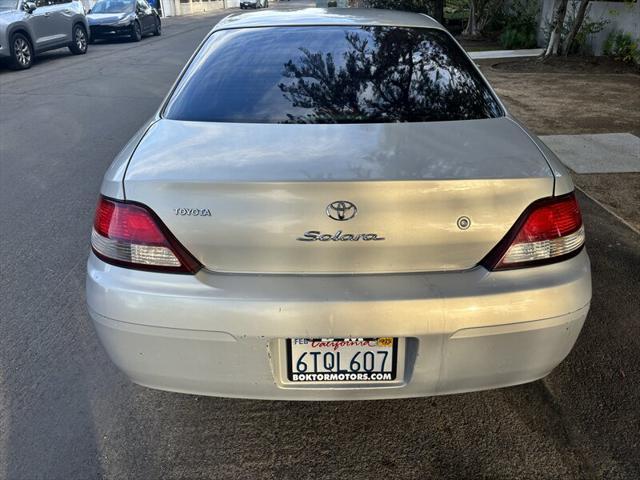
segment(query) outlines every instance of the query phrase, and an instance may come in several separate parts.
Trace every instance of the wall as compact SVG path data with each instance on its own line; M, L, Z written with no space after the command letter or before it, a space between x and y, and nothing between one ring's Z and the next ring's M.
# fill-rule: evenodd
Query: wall
M202 1L198 0L190 0L187 2L183 2L179 0L174 0L175 10L175 15L186 15L224 9L224 2L221 0Z
M595 55L602 55L604 43L611 32L620 30L632 34L635 38L640 40L640 3L616 2L606 2L592 1L589 8L588 18L592 21L608 20L609 22L602 31L589 37L588 44ZM538 33L538 42L540 46L544 46L545 42L545 30L548 24L551 20L555 0L542 0L542 9ZM572 1L569 0L569 10L566 15L571 14ZM579 5L576 1L575 6Z

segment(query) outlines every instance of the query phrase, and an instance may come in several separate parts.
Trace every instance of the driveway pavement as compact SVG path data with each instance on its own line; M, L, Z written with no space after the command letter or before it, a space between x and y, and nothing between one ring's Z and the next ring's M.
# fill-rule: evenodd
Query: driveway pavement
M199 397L149 390L129 383L107 359L88 321L84 300L84 275L92 216L101 177L119 148L155 109L192 51L220 15L167 21L164 36L133 43L94 45L84 58L51 52L27 72L0 71L0 410L0 478L25 479L239 478L243 479L370 478L620 478L640 478L640 430L638 426L640 395L640 237L582 194L588 249L593 262L594 294L592 310L576 346L565 362L543 381L505 389L452 396L398 401L315 403L248 401Z
M534 48L532 49L504 50L471 51L469 54L471 58L475 60L498 59L510 58L531 57L536 57L541 55L544 50L539 48Z
M540 137L546 144L560 159L566 165L579 174L602 173L620 173L635 172L640 173L640 138L630 133L610 133L606 134L558 135L549 135Z

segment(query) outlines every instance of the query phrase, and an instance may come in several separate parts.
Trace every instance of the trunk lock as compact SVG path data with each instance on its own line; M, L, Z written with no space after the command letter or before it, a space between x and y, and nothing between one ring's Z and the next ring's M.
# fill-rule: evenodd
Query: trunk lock
M458 228L462 230L465 230L469 228L471 224L471 220L467 217L466 216L462 216L458 218L457 223Z

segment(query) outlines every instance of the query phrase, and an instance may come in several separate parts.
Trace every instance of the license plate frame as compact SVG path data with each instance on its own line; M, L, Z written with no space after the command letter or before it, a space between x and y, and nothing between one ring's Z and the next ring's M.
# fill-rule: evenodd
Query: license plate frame
M325 387L329 388L352 387L373 387L396 386L404 384L405 338L399 337L348 337L328 339L314 338L289 338L280 340L280 377L282 386L299 388L310 387L320 388ZM386 349L390 354L391 369L382 368L382 370L354 371L348 368L330 372L313 370L304 372L314 374L316 378L305 376L304 380L294 378L294 374L300 374L298 370L293 368L294 355L293 341L321 342L376 341L385 339L392 342L391 347L365 346L361 345L350 349L361 352L363 361L364 353L371 351L375 348ZM391 373L391 378L384 378L380 377L372 378L372 374L386 374ZM339 360L339 366L347 365L351 362L346 359ZM299 344L296 351L305 350ZM358 377L358 374L367 374ZM319 373L323 375L318 378ZM344 377L340 378L341 373Z

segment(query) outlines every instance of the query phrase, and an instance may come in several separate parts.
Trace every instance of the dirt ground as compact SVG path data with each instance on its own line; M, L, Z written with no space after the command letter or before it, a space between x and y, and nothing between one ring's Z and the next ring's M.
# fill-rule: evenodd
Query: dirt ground
M580 59L559 60L542 66L536 59L514 59L496 60L478 60L479 66L512 114L523 122L538 135L630 132L640 137L640 75L627 67L608 60L590 62ZM572 172L576 184L588 194L603 204L640 231L640 174L576 174Z
M493 64L493 68L502 71L516 73L568 73L573 74L577 73L594 75L595 74L620 74L627 73L636 74L640 73L640 67L633 64L625 63L606 56L595 57L591 56L570 56L566 58L562 57L552 57L542 62L536 57L531 57L519 59L511 61L503 61Z
M593 72L589 74L583 63L579 67L578 72L568 73L557 73L558 66L551 66L549 72L538 72L529 73L523 66L530 64L528 59L515 60L511 59L503 61L489 60L482 60L478 62L482 70L512 113L538 134L566 134L630 132L640 136L640 75L632 73L616 74L602 73L601 67L595 67ZM521 71L514 71L516 64L520 64Z

